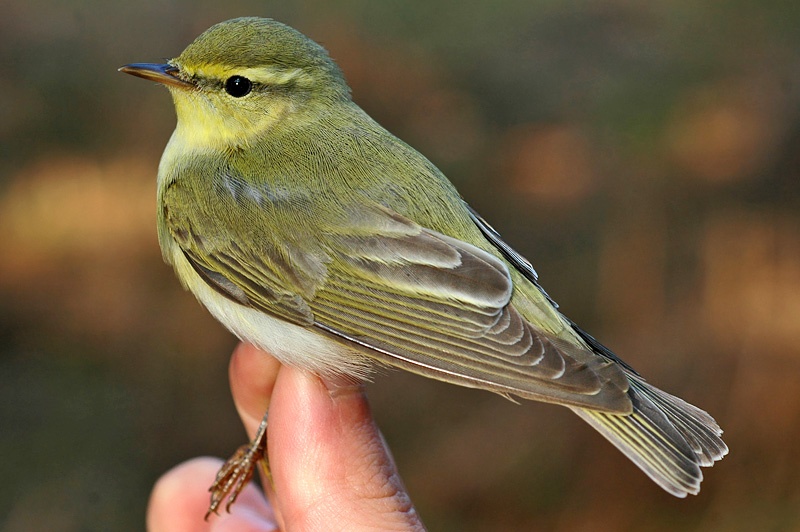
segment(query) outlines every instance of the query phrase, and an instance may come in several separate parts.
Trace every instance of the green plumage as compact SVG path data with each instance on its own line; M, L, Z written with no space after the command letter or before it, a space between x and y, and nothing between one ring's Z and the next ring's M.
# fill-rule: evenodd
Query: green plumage
M170 86L180 121L159 170L159 236L164 255L202 302L236 334L274 352L284 362L322 373L344 372L364 377L370 360L462 385L568 406L595 427L665 489L678 496L699 491L700 469L727 453L715 421L703 411L650 386L618 358L563 316L538 284L533 268L476 215L432 163L381 127L352 102L342 74L322 48L294 30L268 19L237 19L212 27L171 63L194 89ZM333 354L328 360L298 343L271 335L275 321L260 322L259 314L291 324L290 332L322 338ZM252 90L242 98L226 94L226 79L234 75L252 77ZM339 364L343 358L352 357L353 365Z

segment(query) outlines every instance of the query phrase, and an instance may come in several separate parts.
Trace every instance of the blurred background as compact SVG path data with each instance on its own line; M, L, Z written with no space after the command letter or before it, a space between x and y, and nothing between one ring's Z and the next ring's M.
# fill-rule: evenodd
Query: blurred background
M166 89L115 72L120 65L173 58L202 31L216 22L242 15L270 16L295 27L327 47L346 72L356 103L440 166L474 207L537 267L543 285L567 313L654 383L710 411L722 425L731 454L707 472L701 495L680 501L664 493L592 430L565 409L530 403L515 405L493 394L460 388L397 372L385 374L369 387L373 408L425 523L437 531L800 530L800 148L800 12L795 2L601 0L596 2L505 1L323 2L145 0L137 2L10 0L0 16L0 239L0 529L11 531L142 530L149 488L161 473L182 460L201 454L228 456L245 439L227 389L227 362L235 341L182 288L160 258L155 231L155 176L159 157L176 121Z

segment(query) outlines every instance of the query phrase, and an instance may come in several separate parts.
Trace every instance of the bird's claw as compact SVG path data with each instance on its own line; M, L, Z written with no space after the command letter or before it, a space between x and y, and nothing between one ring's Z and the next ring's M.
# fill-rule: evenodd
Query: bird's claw
M259 461L264 462L265 470L269 476L269 469L266 463L266 415L252 443L240 447L222 466L209 490L211 495L209 508L205 516L206 521L212 513L216 513L223 500L227 497L226 511L230 513L230 508L253 475Z

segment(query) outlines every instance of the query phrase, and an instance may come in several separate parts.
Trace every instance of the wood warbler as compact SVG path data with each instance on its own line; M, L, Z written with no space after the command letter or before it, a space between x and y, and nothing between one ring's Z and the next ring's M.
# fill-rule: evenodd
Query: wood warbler
M467 205L444 175L427 159L379 125L352 101L344 76L324 48L292 28L267 18L239 18L212 26L168 64L129 64L119 70L164 84L172 94L178 121L158 170L158 236L165 261L173 266L182 283L235 335L274 355L280 362L322 375L367 378L375 365L398 367L432 378L512 396L565 405L595 428L665 490L678 497L699 492L702 466L710 466L728 452L718 425L708 413L652 386L622 360L563 315L539 285L532 265L503 241L496 231ZM228 493L234 500L265 451L266 416L258 438L223 467L212 490L212 511Z

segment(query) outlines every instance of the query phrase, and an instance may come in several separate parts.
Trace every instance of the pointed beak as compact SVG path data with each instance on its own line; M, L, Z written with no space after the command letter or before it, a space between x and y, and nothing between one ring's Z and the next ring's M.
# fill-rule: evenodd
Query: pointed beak
M119 67L119 71L139 77L182 89L192 89L196 87L193 83L184 80L178 77L179 71L176 67L168 64L138 63L134 63Z

